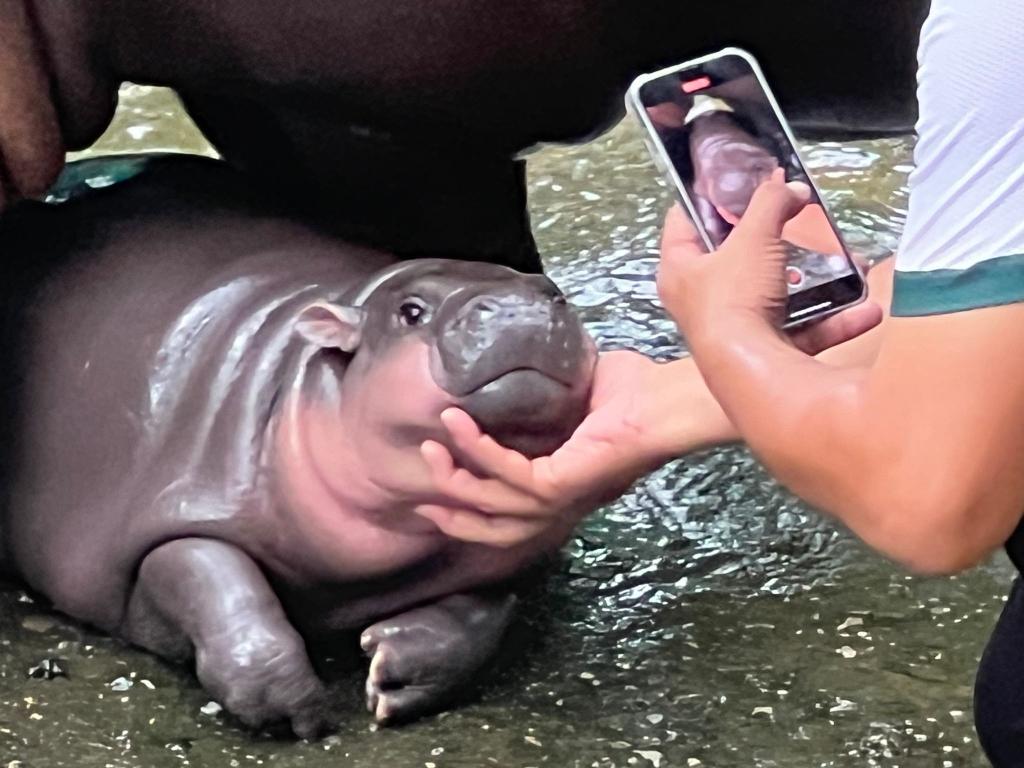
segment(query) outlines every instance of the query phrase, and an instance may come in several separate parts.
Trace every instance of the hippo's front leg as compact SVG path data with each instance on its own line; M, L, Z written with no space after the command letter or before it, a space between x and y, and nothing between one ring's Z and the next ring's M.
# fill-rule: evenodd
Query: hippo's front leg
M494 657L514 614L515 596L508 594L467 594L453 596L377 623L364 631L361 638L361 646L372 657L366 685L368 707L381 724L405 721L439 710L468 687L485 664Z
M198 679L219 703L249 726L256 727L287 720L297 736L313 738L326 726L326 694L310 663L303 640L289 622L278 599L255 562L239 548L217 540L192 538L172 541L153 550L141 563L122 629L124 638L166 657L184 661L194 656Z

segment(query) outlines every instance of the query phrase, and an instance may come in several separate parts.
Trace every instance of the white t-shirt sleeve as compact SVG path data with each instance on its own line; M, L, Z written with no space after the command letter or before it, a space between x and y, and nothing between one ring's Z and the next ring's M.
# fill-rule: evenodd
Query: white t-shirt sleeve
M919 53L919 94L920 114L907 224L897 257L893 313L900 315L936 314L1024 301L1024 36L1024 3L1019 0L933 0L931 13L923 29Z

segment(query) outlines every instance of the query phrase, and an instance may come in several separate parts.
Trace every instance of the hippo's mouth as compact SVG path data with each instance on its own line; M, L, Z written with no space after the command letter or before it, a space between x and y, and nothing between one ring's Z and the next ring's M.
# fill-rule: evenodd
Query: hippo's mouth
M459 406L475 419L481 428L502 444L531 456L546 455L562 444L576 428L585 414L589 386L581 381L569 381L534 368L516 368L494 377L459 399Z
M490 387L499 386L510 383L514 386L544 386L552 383L568 389L573 387L575 383L566 371L543 371L538 368L526 366L520 366L491 376L486 380L468 391L465 396L469 397Z

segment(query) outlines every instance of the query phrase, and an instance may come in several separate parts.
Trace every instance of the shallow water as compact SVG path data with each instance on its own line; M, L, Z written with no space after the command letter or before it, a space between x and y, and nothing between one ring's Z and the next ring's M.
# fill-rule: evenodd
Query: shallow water
M743 449L728 449L686 459L651 476L584 526L547 590L528 605L528 623L538 639L477 703L407 728L377 731L361 707L358 673L337 686L341 732L320 743L304 744L254 737L214 714L190 674L77 627L43 610L14 588L0 594L0 766L421 766L673 767L984 766L971 723L971 684L979 655L1012 577L1003 559L960 578L929 580L908 577L871 554L774 485ZM531 159L531 201L537 237L551 273L573 299L604 348L629 347L663 358L680 354L678 335L655 304L653 280L658 232L667 197L631 124L587 146L546 150ZM854 246L874 259L894 249L904 216L910 144L896 140L808 146L810 163ZM132 87L117 122L97 151L208 150L164 92ZM62 658L68 677L28 679L27 670L46 658Z

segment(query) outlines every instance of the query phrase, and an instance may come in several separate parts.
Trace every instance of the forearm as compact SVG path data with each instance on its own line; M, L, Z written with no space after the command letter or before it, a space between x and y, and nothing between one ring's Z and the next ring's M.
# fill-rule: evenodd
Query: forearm
M645 424L640 425L646 433L646 451L651 456L650 465L658 466L686 454L739 440L739 436L733 425L711 393L693 357L687 357L672 362L660 364L657 369L654 390L637 394L656 407L643 409Z
M652 457L652 463L662 463L689 453L739 441L745 437L712 392L693 356L659 365L655 390L639 395L658 404L657 411L651 413L646 429L647 433L647 450ZM878 337L873 336L858 343L852 342L822 355L818 361L807 360L820 369L834 368L837 376L848 371L854 366L868 362L877 354Z
M764 324L724 330L728 343L695 338L690 341L710 390L736 430L774 476L814 505L834 512L857 491L851 467L864 464L864 368L833 366L802 354Z
M741 440L740 434L710 391L694 359L689 357L660 366L658 390L650 395L655 401L667 403L657 424L652 427L652 452L666 461L688 453ZM828 365L843 368L871 366L877 356L883 332L888 320L888 314L880 326L858 337L821 353L816 359ZM870 298L887 310L891 301L894 262L890 259L872 269L868 277Z

